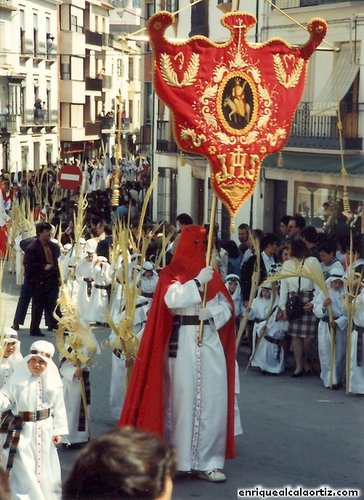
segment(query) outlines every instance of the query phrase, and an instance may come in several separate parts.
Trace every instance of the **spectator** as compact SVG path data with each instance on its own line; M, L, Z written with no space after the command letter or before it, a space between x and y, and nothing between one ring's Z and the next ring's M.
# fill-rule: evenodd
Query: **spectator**
M305 226L306 224L305 219L300 215L295 215L297 216L292 216L288 224L288 236L290 240L294 240L302 238L301 237L301 232Z
M222 244L223 248L227 251L228 255L228 265L227 274L235 274L239 276L240 272L241 259L239 249L237 245L234 240L230 240L223 243Z
M302 316L296 319L289 320L288 334L292 337L292 346L296 367L291 376L296 377L311 373L311 367L309 363L308 356L314 338L317 333L317 321L312 312L313 305L312 301L316 285L309 279L296 277L281 279L279 306L283 314L283 320L288 320L286 305L288 298L294 295L299 295L304 305L303 307L304 311ZM309 256L307 247L303 241L299 239L289 243L289 251L290 259L283 264L282 271L286 269L291 271L295 269L306 261L310 263L312 267L317 268L317 272L321 273L321 268L319 263L316 258Z
M43 310L48 314L49 324L48 326L53 329L57 329L57 323L53 315L56 305L58 297L60 280L60 273L58 265L58 258L60 254L60 249L58 245L51 241L52 226L48 223L42 222L36 225L36 240L32 241L25 249L24 261L25 279L32 291L32 315L30 329L30 335L37 336L46 336L41 332L39 327Z
M125 427L121 429L116 429L93 440L80 452L68 478L63 487L63 500L83 499L87 500L106 499L149 498L157 500L168 500L172 498L173 480L175 469L175 460L172 446L163 442L160 438L153 434L137 430L131 427Z
M319 259L321 263L321 266L325 279L329 279L330 271L334 268L338 268L343 270L343 266L339 259L336 256L336 243L332 240L328 239L319 247Z
M291 216L287 215L286 215L282 217L280 223L280 228L281 240L284 242L289 236L289 230L288 226L290 221L292 218Z
M313 226L307 226L302 229L301 233L301 237L305 244L308 249L310 255L315 257L318 258L318 248L317 244L318 240L317 229Z

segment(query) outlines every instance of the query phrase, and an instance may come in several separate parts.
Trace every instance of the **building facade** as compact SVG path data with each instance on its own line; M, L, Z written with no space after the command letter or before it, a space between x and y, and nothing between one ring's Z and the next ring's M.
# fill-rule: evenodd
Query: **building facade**
M2 0L0 4L0 150L1 168L7 171L35 170L42 166L56 161L58 154L58 104L57 51L57 10L60 2L51 0L47 1L34 1Z
M364 87L360 80L360 65L363 60L362 51L364 1L296 0L275 0L275 7L265 2L234 2L218 1L212 2L201 2L180 12L174 26L166 34L171 38L185 39L196 34L202 34L217 42L225 41L230 34L219 23L221 16L235 8L254 14L258 20L256 27L250 31L249 43L258 43L278 37L292 44L304 44L309 36L299 24L306 26L312 17L321 17L327 21L329 28L326 40L310 60L305 92L294 117L290 137L282 153L267 157L262 166L260 176L254 194L239 211L235 223L247 222L266 231L278 231L280 218L285 214L303 213L308 223L321 227L323 222L323 204L328 202L334 211L349 207L354 213L360 211L364 198L364 158L362 154ZM158 196L154 198L154 216L156 220L166 219L173 222L177 213L186 212L191 214L195 222L205 223L209 220L211 193L209 181L209 168L204 158L179 152L173 137L170 112L153 94L151 72L151 55L146 54L144 68L145 102L142 140L144 148L153 156L154 175L158 175ZM144 17L149 17L154 9L175 11L188 5L187 1L174 2L147 2ZM219 203L217 219L223 238L230 237L229 216Z

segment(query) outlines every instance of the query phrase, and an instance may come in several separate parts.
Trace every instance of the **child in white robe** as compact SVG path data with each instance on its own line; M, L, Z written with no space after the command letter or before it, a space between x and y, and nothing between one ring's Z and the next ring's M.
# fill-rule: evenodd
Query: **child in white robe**
M256 349L252 361L251 366L260 368L263 373L267 372L274 374L279 374L283 372L285 368L285 360L283 343L285 335L288 330L288 323L282 319L280 310L277 305L273 309L271 316L266 320L261 322L256 325L256 334L260 339L258 344L256 343Z
M61 443L61 434L67 434L67 420L62 391L62 383L56 366L52 360L54 353L54 346L47 341L41 340L35 342L31 345L29 355L17 364L13 373L1 391L0 396L0 410L10 409L15 417L10 427L7 441L3 456L9 476L12 498L26 498L32 500L58 500L61 496L61 470L56 445Z
M255 348L258 327L259 323L266 320L268 312L272 306L272 285L268 284L263 287L259 288L257 294L252 303L251 308L249 312L249 320L254 320L253 337L253 353ZM273 306L278 304L278 296L276 296L274 300L274 304Z
M318 347L321 370L320 378L326 388L330 388L331 374L331 340L328 315L327 306L331 304L334 320L333 326L335 337L335 355L332 378L332 389L337 389L343 385L345 376L346 340L347 316L343 303L343 299L346 292L343 280L344 270L339 268L333 268L329 273L329 277L326 281L329 293L329 298L325 298L322 292L319 292L313 300L313 311L316 317L320 319L318 327Z
M4 327L3 331L4 341L4 353L0 363L0 389L3 387L13 372L15 367L23 358L20 351L20 342L18 339L18 335L16 331L9 327ZM1 413L0 418L1 418L0 437L0 446L3 447L5 441L9 423L12 415L10 411ZM1 458L0 463L1 465Z
M362 278L361 285L361 290L354 300L353 328L351 338L350 374L349 377L349 392L359 394L364 394L364 350L363 346L364 342L364 281Z
M229 274L225 280L225 285L229 292L234 303L235 316L236 322L236 328L238 329L241 316L243 312L243 305L242 301L241 288L239 280L239 276L235 274Z

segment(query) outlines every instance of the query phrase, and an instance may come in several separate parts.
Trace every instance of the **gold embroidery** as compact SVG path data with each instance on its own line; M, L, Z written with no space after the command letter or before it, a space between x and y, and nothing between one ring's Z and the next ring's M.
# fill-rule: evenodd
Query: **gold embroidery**
M292 54L285 54L283 57L283 62L279 54L273 54L274 69L278 82L287 89L295 87L299 82L300 77L302 70L304 66L304 59L300 57L295 64L292 70L290 75L287 74L286 67L288 69L287 56L290 61Z
M199 68L199 55L195 53L192 54L190 61L184 74L181 82L179 82L178 77L176 72L173 68L171 60L169 54L163 53L160 58L160 67L163 78L168 85L180 88L190 86L195 82Z

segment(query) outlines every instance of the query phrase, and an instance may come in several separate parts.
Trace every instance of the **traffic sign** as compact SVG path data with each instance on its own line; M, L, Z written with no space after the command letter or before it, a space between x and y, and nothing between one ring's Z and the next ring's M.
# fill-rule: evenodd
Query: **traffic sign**
M65 164L60 169L58 173L58 183L62 188L67 189L77 189L81 185L82 179L82 173L79 167L75 165Z

